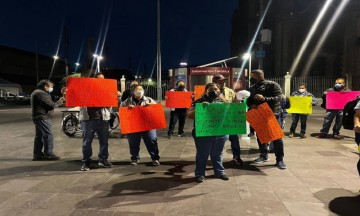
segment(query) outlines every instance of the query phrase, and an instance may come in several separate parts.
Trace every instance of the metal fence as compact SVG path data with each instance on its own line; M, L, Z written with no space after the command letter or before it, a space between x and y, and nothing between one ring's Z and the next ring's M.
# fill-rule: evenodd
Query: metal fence
M145 80L138 80L141 85L143 86L145 93L146 96L150 97L155 100L157 100L157 87L156 83L152 82L148 82L148 81L144 79ZM162 80L162 100L164 100L166 91L172 90L171 89L170 80ZM129 89L130 87L131 81L127 81L126 84L126 89Z

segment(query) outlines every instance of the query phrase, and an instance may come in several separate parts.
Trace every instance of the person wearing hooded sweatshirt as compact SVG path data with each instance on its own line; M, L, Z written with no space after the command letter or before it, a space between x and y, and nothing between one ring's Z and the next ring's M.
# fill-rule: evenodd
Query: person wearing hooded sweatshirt
M300 137L302 138L306 138L306 125L308 114L304 114L294 113L292 115L292 125L291 123L289 138L290 138L294 137L296 128L299 120L300 118L301 126ZM307 91L307 86L304 82L299 85L299 89L295 91L291 94L291 96L308 97L312 97L312 105L315 106L318 104L318 103L314 95Z

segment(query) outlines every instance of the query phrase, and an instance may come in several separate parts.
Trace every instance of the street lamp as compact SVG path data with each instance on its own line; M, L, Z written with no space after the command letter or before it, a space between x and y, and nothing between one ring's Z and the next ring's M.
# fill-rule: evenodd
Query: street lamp
M186 67L187 66L187 62L180 62L180 66L182 67Z
M96 58L97 62L97 67L95 73L100 73L100 61L104 58L102 56L95 54L93 54L93 57Z
M80 65L80 63L76 62L75 65L76 65L75 72L76 74L77 69Z
M250 79L251 67L251 63L252 57L251 59L251 54L252 53L248 52L244 54L242 58L244 59L242 60L248 60L249 62L248 76L249 80L248 83L249 81L249 89L250 87Z
M55 55L53 56L54 60L60 59L59 58L59 56Z

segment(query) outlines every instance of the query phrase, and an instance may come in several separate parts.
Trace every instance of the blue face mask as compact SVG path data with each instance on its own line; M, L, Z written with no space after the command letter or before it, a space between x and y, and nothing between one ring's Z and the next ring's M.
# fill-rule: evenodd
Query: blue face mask
M336 83L334 87L335 89L339 89L343 88L343 85L338 83Z

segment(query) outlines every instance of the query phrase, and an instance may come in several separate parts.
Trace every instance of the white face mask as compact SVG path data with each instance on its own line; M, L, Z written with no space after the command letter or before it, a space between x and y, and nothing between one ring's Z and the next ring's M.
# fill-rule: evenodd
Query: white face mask
M49 93L53 92L53 88L49 88L48 91Z
M142 90L136 90L138 91L134 91L134 95L137 97L142 97L144 93L144 91Z
M297 90L301 93L303 93L307 90L303 89L299 89Z

